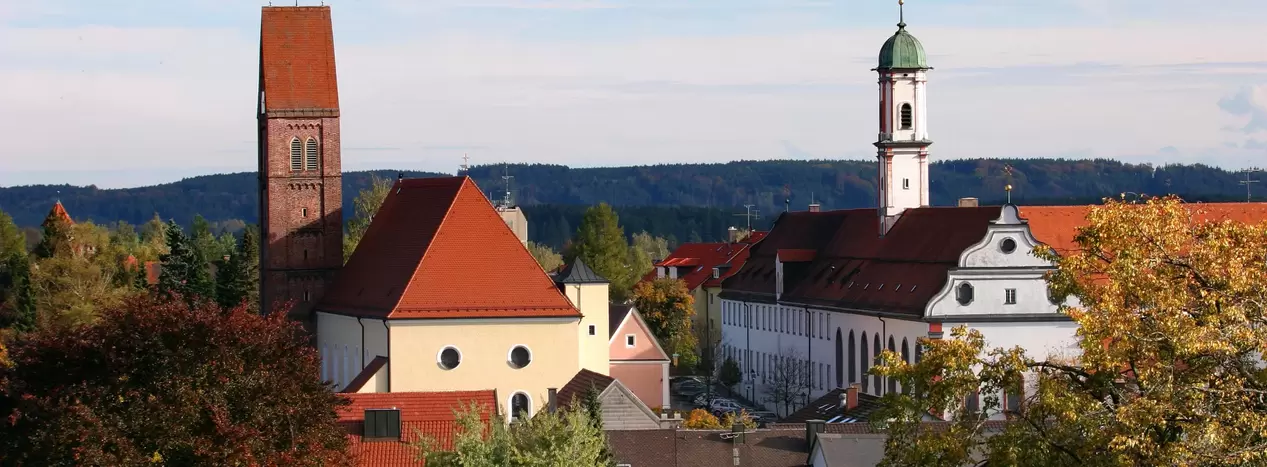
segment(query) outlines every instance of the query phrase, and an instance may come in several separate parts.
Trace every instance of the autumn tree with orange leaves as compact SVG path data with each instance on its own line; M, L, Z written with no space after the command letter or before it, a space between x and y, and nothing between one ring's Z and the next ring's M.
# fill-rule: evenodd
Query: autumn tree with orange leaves
M698 363L697 338L692 329L694 314L694 299L682 280L670 278L660 278L652 281L644 281L635 285L633 295L634 305L667 352L678 355L677 366L685 368L692 368Z
M1201 206L1169 197L1134 202L1109 200L1091 210L1076 239L1076 249L1060 254L1041 246L1035 253L1056 264L1049 276L1049 289L1056 297L1076 297L1060 309L1076 322L1081 356L1067 361L1043 361L1028 357L1023 349L987 349L979 332L957 327L949 339L923 341L926 350L920 363L908 364L888 351L876 372L898 380L905 393L886 395L887 408L875 418L889 434L884 465L960 466L976 464L1030 466L1261 465L1267 462L1267 380L1260 357L1267 349L1267 224L1244 224L1203 215ZM965 397L978 388L984 396L1023 385L1027 388L1023 410L1006 414L1012 422L999 429L982 422L980 415L963 410ZM951 422L945 429L929 429L918 420L929 411L948 415ZM989 396L980 403L981 412L997 412L999 397Z

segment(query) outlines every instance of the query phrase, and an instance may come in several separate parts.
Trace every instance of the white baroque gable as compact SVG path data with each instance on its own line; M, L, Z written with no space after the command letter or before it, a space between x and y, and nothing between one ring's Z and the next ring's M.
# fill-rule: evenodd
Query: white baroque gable
M965 250L960 257L959 264L960 268L1046 267L1052 264L1033 255L1033 249L1041 243L1031 235L1027 222L1019 218L1018 209L1013 205L1005 205L1000 210L1000 217L991 223L983 240Z

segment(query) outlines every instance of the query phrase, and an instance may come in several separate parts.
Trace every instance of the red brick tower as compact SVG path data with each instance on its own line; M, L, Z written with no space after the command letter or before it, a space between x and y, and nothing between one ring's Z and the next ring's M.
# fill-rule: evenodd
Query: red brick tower
M289 300L295 301L289 316L307 323L312 305L317 302L342 265L342 225L339 109L330 7L317 7L264 7L262 13L258 115L258 136L261 244L261 309L267 311Z

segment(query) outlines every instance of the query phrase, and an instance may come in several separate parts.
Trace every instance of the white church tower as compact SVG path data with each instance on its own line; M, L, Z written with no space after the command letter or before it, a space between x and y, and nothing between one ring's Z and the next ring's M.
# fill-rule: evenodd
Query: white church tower
M876 142L879 174L878 201L881 235L888 231L905 209L929 205L928 148L932 143L928 138L926 88L928 67L925 52L920 42L905 29L903 0L899 0L900 20L896 33L885 42L879 54L876 71L879 76L879 134Z

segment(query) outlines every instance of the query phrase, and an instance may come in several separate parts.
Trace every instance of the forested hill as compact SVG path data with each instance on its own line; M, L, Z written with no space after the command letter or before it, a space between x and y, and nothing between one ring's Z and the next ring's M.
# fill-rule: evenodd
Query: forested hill
M643 230L627 224L694 224L693 228L671 233L683 241L693 230L706 239L723 235L726 225L743 225L744 204L753 204L763 218L755 223L762 225L784 209L784 200L790 198L791 209L803 210L814 198L826 209L872 206L875 198L876 169L872 161L744 161L721 164L690 164L600 168L571 168L555 165L474 166L470 172L483 190L495 199L503 195L503 171L512 175L511 188L516 202L525 206L534 228L529 235L546 243L557 244L579 216L579 207L605 201L618 207L628 231ZM1084 204L1125 192L1152 194L1177 193L1191 200L1245 200L1245 189L1238 173L1202 165L1152 166L1124 164L1113 160L985 159L934 162L930 169L931 197L936 205L952 205L961 197L979 197L984 204L1002 202L1005 184L1013 184L1012 201L1023 204ZM127 189L43 185L0 188L0 209L10 213L21 226L38 226L54 201L59 198L77 220L144 222L157 213L187 226L196 213L212 221L238 219L254 223L257 217L257 176L251 172L194 177L169 184ZM343 191L345 207L373 175L395 178L397 171L345 172ZM432 173L404 172L407 177L440 176ZM635 213L630 206L647 206ZM1010 178L1003 167L1012 166Z

